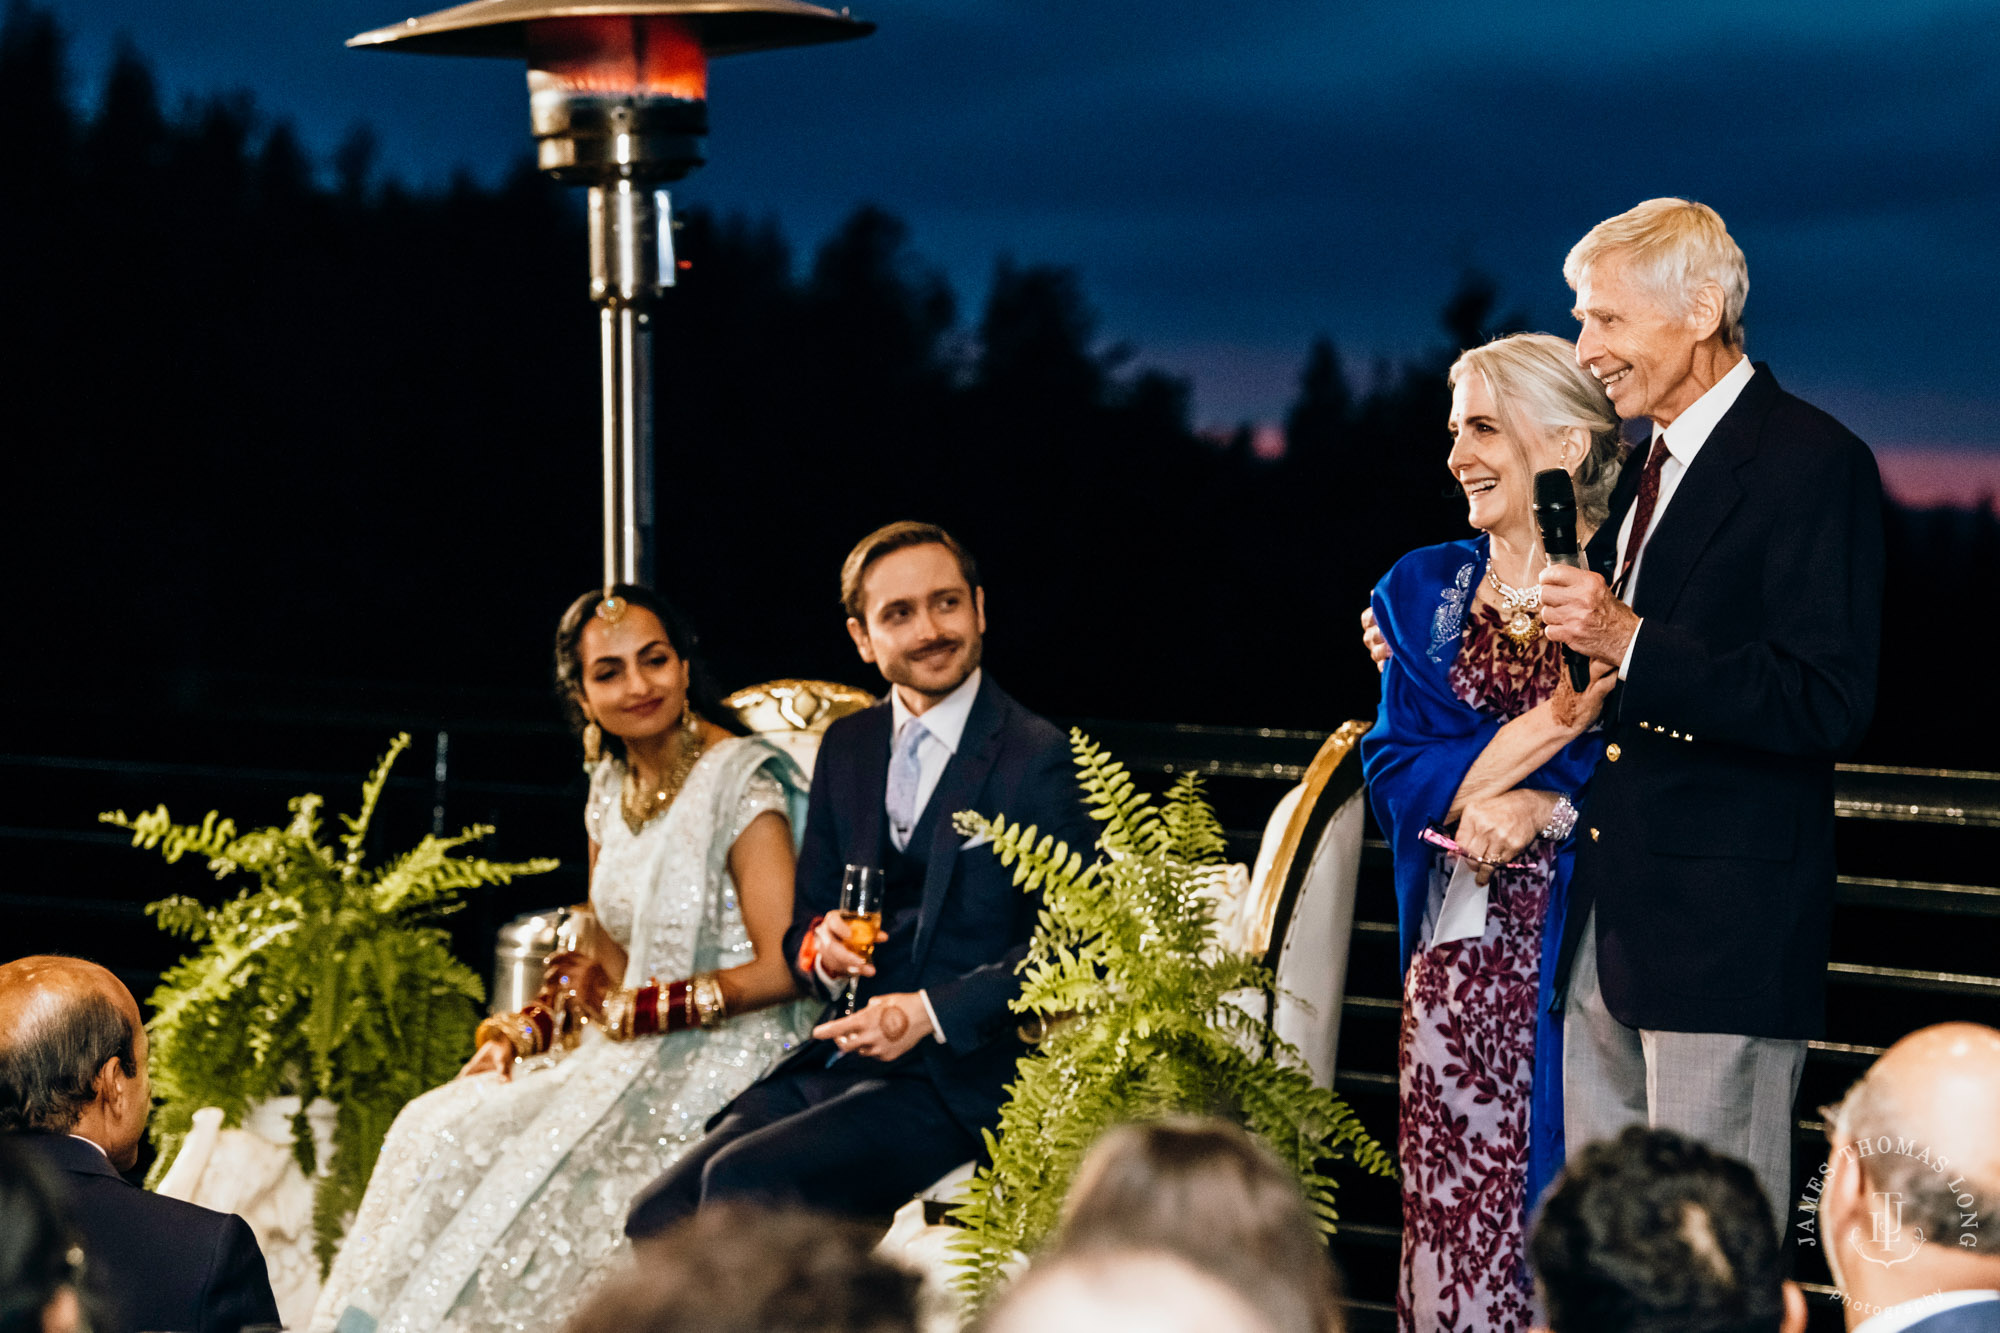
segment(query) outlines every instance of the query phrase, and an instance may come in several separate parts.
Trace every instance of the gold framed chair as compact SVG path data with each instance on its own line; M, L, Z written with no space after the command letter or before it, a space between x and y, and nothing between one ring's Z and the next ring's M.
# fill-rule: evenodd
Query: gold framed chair
M1345 723L1328 737L1308 767L1302 782L1282 799L1267 828L1252 881L1245 944L1276 975L1276 992L1265 997L1268 1019L1280 1037L1299 1048L1317 1082L1330 1088L1335 1074L1340 1020L1365 822L1364 786L1358 743L1371 724L1358 720Z
M873 705L878 699L864 690L835 682L784 678L746 687L730 694L721 702L745 729L786 751L811 777L819 745L828 726L835 720Z

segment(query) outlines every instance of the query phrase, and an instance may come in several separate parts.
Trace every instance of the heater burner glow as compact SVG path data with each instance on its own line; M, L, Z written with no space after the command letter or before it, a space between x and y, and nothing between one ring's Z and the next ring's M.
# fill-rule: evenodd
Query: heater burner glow
M696 20L676 15L551 17L526 24L531 119L541 167L562 179L592 184L622 179L671 182L702 162L701 141L707 130L706 55Z
M598 307L602 373L603 576L605 584L653 582L653 308L686 263L675 258L668 184L701 165L707 129L706 69L709 58L860 38L875 26L805 0L467 0L442 10L356 35L350 47L527 60L530 123L540 167L553 178L588 187L591 299Z
M614 96L641 95L700 101L706 95L706 55L693 21L678 17L656 15L544 19L527 25L528 67L547 76L548 83L567 92Z

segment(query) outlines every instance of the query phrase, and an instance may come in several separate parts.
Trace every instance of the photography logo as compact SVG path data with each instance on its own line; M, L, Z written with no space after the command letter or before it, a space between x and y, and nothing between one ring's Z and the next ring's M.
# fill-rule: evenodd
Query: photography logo
M1837 1272L1841 1262L1861 1261L1890 1268L1910 1261L1928 1244L1951 1244L1970 1251L1980 1249L1980 1204L1948 1157L1912 1139L1882 1136L1845 1143L1816 1170L1798 1204L1798 1244L1839 1251L1828 1256ZM1859 1166L1866 1191L1866 1213L1839 1226L1821 1203L1827 1179L1838 1162Z
M1893 1191L1876 1191L1871 1194L1871 1233L1865 1242L1860 1238L1861 1227L1851 1227L1847 1242L1867 1261L1887 1266L1894 1266L1912 1259L1927 1239L1921 1227L1904 1228L1904 1195Z

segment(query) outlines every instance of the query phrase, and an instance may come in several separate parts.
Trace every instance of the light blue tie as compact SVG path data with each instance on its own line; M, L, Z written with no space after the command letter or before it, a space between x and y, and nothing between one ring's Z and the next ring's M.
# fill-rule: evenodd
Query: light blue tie
M916 818L916 800L921 774L919 750L928 732L920 720L912 717L898 736L891 760L887 782L885 807L890 821L890 839L897 851L906 850Z

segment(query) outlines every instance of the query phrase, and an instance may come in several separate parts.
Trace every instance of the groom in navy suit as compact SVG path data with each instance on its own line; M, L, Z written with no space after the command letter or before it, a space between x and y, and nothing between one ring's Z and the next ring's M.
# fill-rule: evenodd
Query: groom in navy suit
M802 987L835 1002L854 984L864 1005L848 1018L833 1003L807 1042L718 1115L705 1138L639 1197L625 1227L636 1238L657 1233L709 1201L727 1198L783 1202L883 1221L915 1193L983 1150L981 1132L996 1126L1004 1088L1025 1049L1009 1004L1037 917L1040 895L1023 892L989 849L967 843L951 816L967 809L1029 823L1083 851L1095 842L1062 733L1012 700L980 670L985 620L983 589L972 557L941 527L903 521L882 528L859 543L842 568L842 595L856 649L892 685L888 701L832 724L819 751L796 880L795 919L784 944ZM844 869L852 864L884 870L883 934L868 960L848 948L849 930L837 913Z

